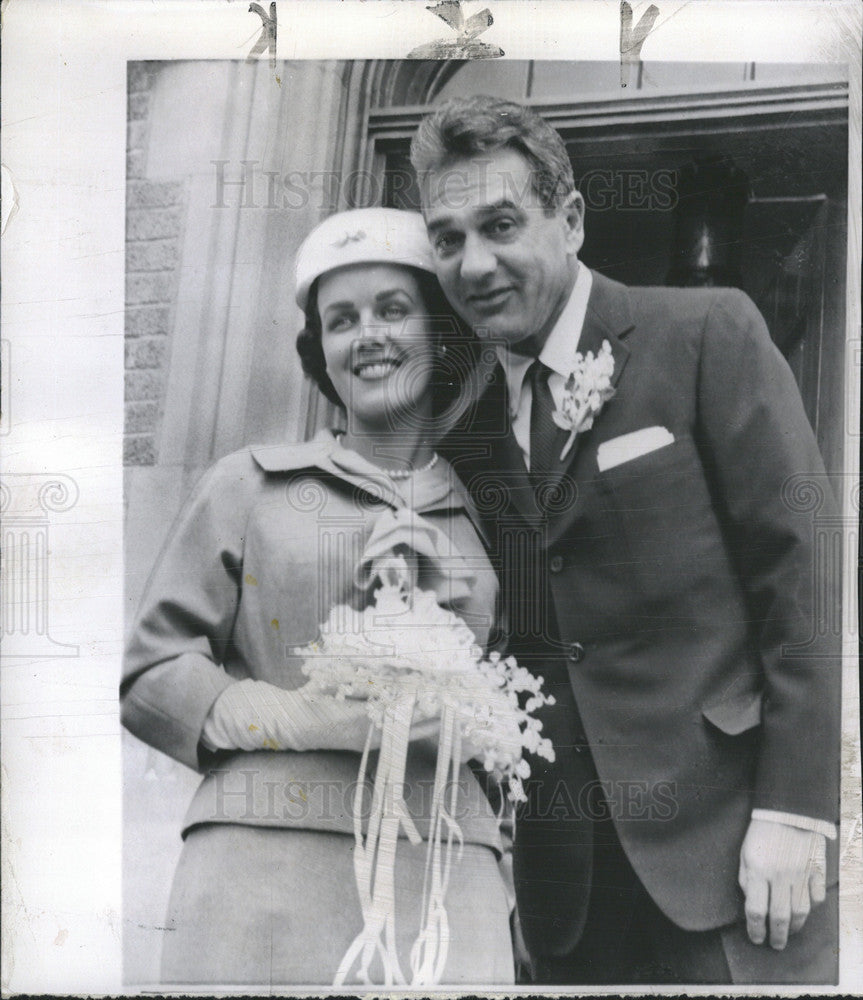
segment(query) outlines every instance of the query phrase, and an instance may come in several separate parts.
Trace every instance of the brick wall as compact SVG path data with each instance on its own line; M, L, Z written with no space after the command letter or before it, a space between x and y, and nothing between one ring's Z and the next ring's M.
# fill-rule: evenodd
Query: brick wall
M185 189L182 181L149 181L146 176L146 155L149 114L152 86L161 63L134 63L129 66L128 89L126 256L125 399L124 464L137 465L155 465L157 432L161 411L177 282L181 235L185 211Z

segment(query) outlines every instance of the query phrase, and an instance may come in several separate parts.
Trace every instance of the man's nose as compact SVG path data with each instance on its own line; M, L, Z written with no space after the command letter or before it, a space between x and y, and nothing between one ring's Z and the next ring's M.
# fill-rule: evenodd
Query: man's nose
M468 234L465 240L460 266L461 278L468 280L475 280L485 277L493 272L496 266L496 257L487 244L481 237L475 234Z

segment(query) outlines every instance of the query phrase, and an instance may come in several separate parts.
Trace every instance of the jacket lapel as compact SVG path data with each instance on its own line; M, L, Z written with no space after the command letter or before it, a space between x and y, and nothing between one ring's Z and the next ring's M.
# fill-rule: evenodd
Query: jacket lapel
M507 384L504 369L496 359L473 371L469 380L475 402L472 414L458 434L451 437L447 449L466 484L476 496L478 505L486 510L484 516L490 520L506 508L508 500L523 518L532 521L539 515L532 485L525 467L521 450L512 432ZM477 473L481 481L476 480Z
M615 362L610 382L616 389L631 352L623 340L634 326L626 287L593 271L593 281L583 328L577 350L584 355L591 351L595 358L607 339ZM556 471L560 477L572 468L577 454L592 432L592 429L577 435L570 450ZM607 407L614 405L614 397L605 403L595 420L594 426L603 419Z

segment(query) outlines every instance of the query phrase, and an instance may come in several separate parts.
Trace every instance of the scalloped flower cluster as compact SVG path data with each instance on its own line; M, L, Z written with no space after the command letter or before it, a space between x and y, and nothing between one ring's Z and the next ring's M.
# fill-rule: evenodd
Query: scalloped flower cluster
M577 434L590 430L596 417L605 403L616 394L611 381L614 370L614 359L609 341L604 340L596 357L591 350L585 355L576 351L573 368L566 381L561 406L553 412L552 417L556 425L571 432L560 457L562 461L572 446Z

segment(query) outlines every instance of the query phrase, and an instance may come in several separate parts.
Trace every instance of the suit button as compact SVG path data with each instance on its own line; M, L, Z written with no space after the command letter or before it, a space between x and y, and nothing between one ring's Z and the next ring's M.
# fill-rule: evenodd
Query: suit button
M586 652L582 644L578 642L573 642L569 648L568 657L571 662L578 663L582 661L586 656Z
M549 566L551 573L560 573L564 566L564 561L563 557L559 555L555 555L550 559Z

